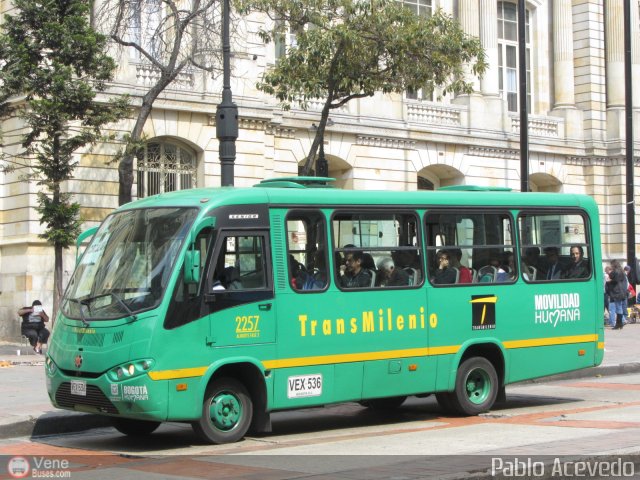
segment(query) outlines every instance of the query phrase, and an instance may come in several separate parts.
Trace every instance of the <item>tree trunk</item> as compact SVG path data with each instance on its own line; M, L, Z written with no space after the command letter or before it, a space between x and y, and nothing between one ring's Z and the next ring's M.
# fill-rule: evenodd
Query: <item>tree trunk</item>
M54 246L54 279L53 302L51 320L50 319L52 328L56 318L63 292L63 250L62 246L56 243Z
M322 142L324 142L324 135L332 100L331 96L329 96L326 101L321 112L321 116L315 136L302 170L302 176L308 176L316 159L317 153Z
M129 140L129 144L126 148L126 152L118 166L119 180L119 205L123 205L132 201L132 188L134 176L134 157L140 158L144 148L140 143L142 138L143 128L151 112L154 98L150 99L145 96Z

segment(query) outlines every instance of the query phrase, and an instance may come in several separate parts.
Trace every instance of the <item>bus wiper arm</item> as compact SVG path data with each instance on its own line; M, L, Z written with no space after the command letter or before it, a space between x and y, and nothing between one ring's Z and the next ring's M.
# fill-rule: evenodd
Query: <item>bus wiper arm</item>
M69 301L76 303L80 305L79 309L82 323L85 328L90 326L89 322L87 321L85 316L84 313L83 306L87 306L84 302L84 300L76 299L69 299Z
M132 319L132 321L138 320L137 319L137 315L135 315L131 309L126 304L119 295L116 294L112 292L110 292L110 294L125 310Z
M92 297L85 298L81 300L77 299L74 299L76 302L86 306L91 302L95 300L106 296L110 296L116 300L123 308L132 319L132 321L137 320L137 316L133 312L120 297L116 294L112 292L103 293ZM84 319L84 316L81 312L81 315ZM81 310L82 313L82 307Z

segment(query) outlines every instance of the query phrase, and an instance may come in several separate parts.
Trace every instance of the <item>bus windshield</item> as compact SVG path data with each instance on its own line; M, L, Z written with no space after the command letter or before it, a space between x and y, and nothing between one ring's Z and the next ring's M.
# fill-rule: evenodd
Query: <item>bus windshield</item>
M115 319L157 306L163 296L177 255L197 214L197 208L151 208L125 211L111 215L105 220L81 259L69 284L62 306L64 314L68 317L85 321Z

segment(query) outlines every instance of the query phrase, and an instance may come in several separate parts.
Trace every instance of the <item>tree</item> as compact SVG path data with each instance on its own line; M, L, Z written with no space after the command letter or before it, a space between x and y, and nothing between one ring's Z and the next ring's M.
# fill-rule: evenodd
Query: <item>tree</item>
M80 149L91 146L104 138L101 132L102 127L124 116L127 110L127 97L111 102L96 102L97 92L104 92L116 65L106 53L106 38L96 33L89 24L90 3L86 0L15 0L12 13L4 17L3 29L0 38L0 118L21 120L24 124L17 152L10 155L5 152L4 159L10 166L27 168L38 185L45 188L38 193L38 210L41 224L47 224L41 236L54 246L54 281L53 312L57 311L62 292L62 251L72 245L79 232L79 204L72 201L72 195L62 191L62 184L71 178L77 163L72 155Z
M133 182L133 158L141 159L144 151L143 129L156 99L181 73L194 70L213 72L219 69L221 52L220 35L220 0L193 0L186 2L179 0L105 0L98 9L96 15L96 26L119 46L129 50L131 55L152 68L156 79L142 97L133 128L128 135L126 146L119 156L119 205L130 202Z
M457 22L439 10L429 17L417 15L395 0L309 0L302 2L295 0L246 0L241 7L245 12L258 11L268 14L276 26L272 31L261 30L261 35L265 41L284 38L285 31L295 32L295 42L258 83L258 89L276 96L287 109L293 101L306 109L309 100L321 98L325 99L315 137L305 162L303 174L308 175L318 150L322 145L324 133L330 110L338 108L353 99L373 96L376 92L396 93L423 88L444 87L444 92L468 93L472 92L472 84L465 80L465 65L470 64L471 74L480 75L486 70L485 54L478 39L467 36Z

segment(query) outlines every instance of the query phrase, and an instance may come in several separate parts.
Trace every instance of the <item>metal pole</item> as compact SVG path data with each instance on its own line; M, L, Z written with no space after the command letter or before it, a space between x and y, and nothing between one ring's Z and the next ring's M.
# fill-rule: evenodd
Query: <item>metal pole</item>
M520 159L521 181L521 192L529 192L528 163L529 156L528 135L528 117L527 94L526 43L526 30L525 26L526 14L526 0L519 0L518 5L518 16L517 20L518 32L518 44L519 60L518 64L519 74L519 96L520 118Z
M633 108L631 42L631 2L627 0L623 0L624 8L624 50L625 72L625 138L626 160L626 222L627 264L631 267L634 278L636 278L635 243L635 214L634 191L634 156L633 121Z
M217 106L216 119L216 135L219 141L219 156L221 164L221 186L234 186L234 164L236 156L236 147L235 143L238 136L238 111L237 107L232 100L232 94L230 84L230 35L229 31L230 17L230 0L224 0L223 5L222 43L223 61L223 83L222 102Z

